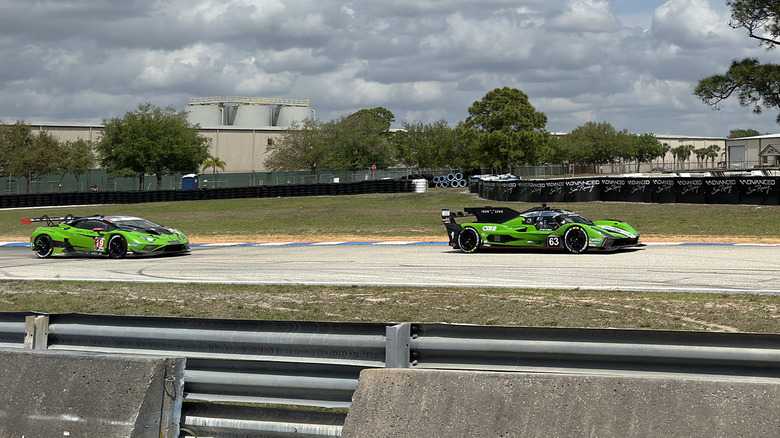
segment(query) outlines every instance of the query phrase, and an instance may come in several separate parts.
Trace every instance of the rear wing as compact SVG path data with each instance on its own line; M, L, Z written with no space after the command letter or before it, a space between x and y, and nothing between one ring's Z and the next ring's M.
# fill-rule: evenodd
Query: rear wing
M446 209L442 209L442 223L455 223L455 217L476 216L476 222L483 223L504 223L519 216L521 214L512 209L504 207L488 207L464 208L465 212L452 212Z
M452 223L456 223L455 220L456 217L461 217L472 216L472 214L461 212L452 212L448 209L441 209L441 214L442 224Z
M50 217L46 215L36 218L24 218L21 220L22 224L30 224L36 222L46 222L48 226L54 226L56 221L58 223L65 221L70 221L74 219L74 216L69 214L63 217Z

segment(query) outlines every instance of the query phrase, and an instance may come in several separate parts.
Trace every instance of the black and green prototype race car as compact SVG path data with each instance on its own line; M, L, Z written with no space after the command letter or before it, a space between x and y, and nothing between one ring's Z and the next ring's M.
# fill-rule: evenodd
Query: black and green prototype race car
M453 212L443 208L441 215L442 221L448 231L449 245L466 253L472 253L481 248L542 248L563 249L571 253L580 254L590 249L605 250L639 247L639 233L627 223L616 220L591 221L569 211L554 209L545 204L540 207L535 207L520 213L509 208L499 207L464 208L465 212ZM456 223L455 218L465 217L474 216L475 220L460 224Z
M30 247L38 258L79 254L106 255L110 258L124 258L128 252L135 254L180 254L189 252L189 239L181 232L175 229L163 226L142 218L126 216L108 216L96 215L84 217L69 216L51 218L47 216L36 218L22 219L22 223L46 222L46 227L37 227L30 237Z

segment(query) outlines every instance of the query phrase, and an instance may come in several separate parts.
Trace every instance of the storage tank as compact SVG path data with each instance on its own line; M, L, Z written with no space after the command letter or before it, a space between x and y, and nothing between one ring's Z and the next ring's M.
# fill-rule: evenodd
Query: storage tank
M223 113L223 125L232 125L236 115L238 109L238 105L222 105Z
M187 115L188 122L194 125L199 123L201 127L223 126L223 119L222 108L217 105L189 105L188 108L188 117Z
M236 113L232 124L235 126L251 128L267 127L272 126L272 116L273 112L271 107L267 105L239 105L236 109Z
M275 126L283 128L288 128L293 121L300 121L312 118L312 111L310 107L288 106L282 106L279 111L276 121Z

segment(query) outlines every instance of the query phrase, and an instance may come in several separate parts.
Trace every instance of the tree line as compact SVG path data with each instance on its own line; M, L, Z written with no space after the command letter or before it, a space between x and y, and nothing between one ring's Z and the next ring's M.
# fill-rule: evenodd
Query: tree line
M145 102L134 110L126 113L124 117L104 120L104 131L99 141L93 143L83 139L61 142L45 131L33 132L29 125L21 121L11 124L0 123L0 176L26 178L28 194L32 183L45 175L58 174L73 174L77 181L89 171L101 165L110 175L139 177L139 190L143 190L143 176L156 175L158 189L162 187L162 175L196 172L203 163L208 162L210 166L224 167L224 163L208 154L209 140L199 135L197 126L189 125L186 111L177 111L173 107L159 108Z
M96 161L92 145L88 142L81 139L74 141L59 142L50 134L44 131L33 132L28 124L20 122L13 124L0 123L0 176L21 177L26 179L27 193L31 191L31 183L47 174L73 174L77 180L95 167Z
M314 176L319 170L348 171L393 167L478 169L502 174L519 165L559 164L569 166L589 166L634 163L638 172L641 164L672 154L674 162L683 164L694 156L701 163L715 163L721 148L715 144L696 151L691 144L674 148L659 142L653 134L635 134L617 130L608 122L588 122L564 135L554 135L546 130L547 116L533 107L526 94L517 89L504 87L492 90L468 108L468 117L452 128L443 120L431 123L415 121L402 123L403 130L390 130L394 117L393 113L382 107L363 109L327 122L311 119L295 122L285 134L268 145L265 166L271 171L308 171ZM73 174L77 179L99 165L115 176L138 176L140 191L144 175L155 175L160 189L163 175L195 172L199 169L225 169L225 162L208 154L209 140L199 135L199 126L188 124L186 112L169 107L162 109L145 102L123 117L104 120L104 133L95 144L83 140L60 142L44 131L34 132L26 123L0 124L0 175L26 178L28 193L32 182L47 174ZM731 136L753 134L752 130L732 131Z
M635 134L617 130L607 122L588 122L565 135L554 135L546 130L547 115L536 110L522 91L506 87L492 90L468 109L469 116L452 128L443 120L431 123L416 121L402 123L403 129L393 132L388 131L394 119L393 113L382 107L357 112L328 122L308 120L293 124L287 133L268 147L268 157L263 164L273 171L308 171L313 175L324 169L338 171L388 167L482 169L502 174L516 165L558 164L567 166L610 165L633 163L638 171L641 164L664 158L671 151L675 162L683 163L693 155L700 159L714 160L720 149L716 144L696 151L691 144L674 148L659 142L653 134Z

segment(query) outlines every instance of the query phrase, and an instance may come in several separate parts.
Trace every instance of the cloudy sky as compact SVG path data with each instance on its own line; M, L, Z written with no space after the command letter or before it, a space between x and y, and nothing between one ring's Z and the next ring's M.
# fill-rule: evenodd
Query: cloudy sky
M724 0L403 0L388 1L332 0L104 0L0 1L0 118L6 121L99 123L108 118L120 117L143 102L185 109L190 97L239 96L309 99L318 119L327 120L364 108L385 107L395 114L397 127L404 121L448 121L452 127L467 116L468 107L494 88L508 86L523 90L537 110L547 114L549 131L566 132L589 121L606 122L631 132L699 136L727 136L731 129L753 128L763 132L780 132L773 109L758 116L732 100L715 112L691 95L698 79L725 71L732 60L754 55L765 62L774 62L778 52L766 52L740 30L729 28L729 11Z

